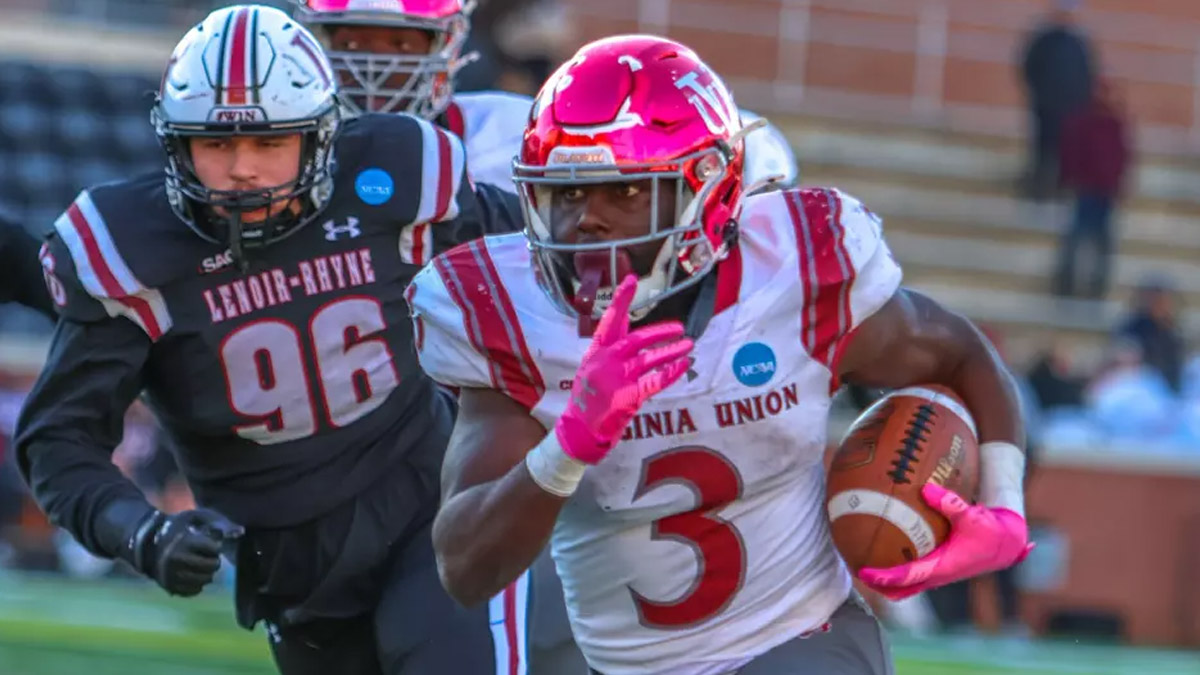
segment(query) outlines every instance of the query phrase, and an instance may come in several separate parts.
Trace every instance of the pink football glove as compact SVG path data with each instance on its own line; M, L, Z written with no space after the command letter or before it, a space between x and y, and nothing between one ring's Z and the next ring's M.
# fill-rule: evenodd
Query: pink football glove
M872 589L895 601L953 582L1009 567L1023 560L1034 547L1028 540L1027 524L1022 516L1006 508L993 508L968 504L954 492L932 482L923 485L922 495L927 503L947 517L951 524L951 531L945 542L927 555L910 563L885 569L863 568L858 573L859 578Z
M672 321L645 327L629 332L629 312L637 287L636 276L628 275L614 292L611 304L602 316L576 375L567 408L556 424L555 430L560 446L567 455L586 464L596 464L613 448L634 416L646 400L673 384L687 371L689 354L693 346L692 340L684 337L684 327L680 322Z

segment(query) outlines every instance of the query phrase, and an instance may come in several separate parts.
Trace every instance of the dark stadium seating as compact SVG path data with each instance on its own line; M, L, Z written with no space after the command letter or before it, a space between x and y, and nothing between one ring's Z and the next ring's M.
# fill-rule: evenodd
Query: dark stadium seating
M16 216L33 231L44 232L79 190L90 185L120 178L161 165L162 155L149 122L149 113L158 81L145 76L93 72L84 68L14 62L0 62L0 207Z

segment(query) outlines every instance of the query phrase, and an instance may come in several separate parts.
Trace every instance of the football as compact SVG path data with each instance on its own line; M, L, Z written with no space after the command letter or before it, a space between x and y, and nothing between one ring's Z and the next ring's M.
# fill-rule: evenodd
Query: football
M883 568L903 564L926 555L944 541L949 532L949 521L924 501L920 489L929 480L954 491L970 502L976 498L979 469L979 448L974 420L961 399L947 387L929 385L906 388L892 392L862 413L849 428L831 460L827 481L827 505L834 543L852 571L867 567Z

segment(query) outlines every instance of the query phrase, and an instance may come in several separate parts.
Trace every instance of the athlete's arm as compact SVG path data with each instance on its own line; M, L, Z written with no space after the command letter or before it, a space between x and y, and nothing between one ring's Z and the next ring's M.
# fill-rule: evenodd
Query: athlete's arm
M853 332L838 364L838 374L843 380L870 387L896 388L929 383L945 385L960 395L975 417L981 443L1000 441L1024 448L1024 431L1015 382L989 342L971 322L920 293L901 288L874 314L868 318Z
M125 412L142 388L141 372L152 345L146 333L132 322L118 317L86 322L63 318L57 325L46 365L34 386L21 413L15 437L15 451L21 473L33 491L33 495L53 523L68 530L91 552L106 557L116 557L132 532L126 531L153 511L137 487L124 477L110 459L113 451L122 439Z
M586 466L598 464L610 452L643 402L672 384L686 372L692 344L679 322L666 322L629 331L629 311L637 286L632 274L617 287L576 373L568 403L549 433L518 402L492 390L466 389L443 469L443 503L434 524L434 546L443 583L453 597L468 606L496 595L530 565L542 549L563 504L581 484Z
M40 312L53 320L57 315L43 279L38 257L39 242L20 225L0 217L0 303L9 302L16 302Z
M894 387L927 383L947 385L962 397L975 418L980 442L980 467L978 495L959 495L931 481L921 487L923 500L950 520L952 530L946 541L920 559L891 568L863 568L858 576L871 588L896 601L942 585L1011 566L1024 558L1031 549L1024 513L1023 477L1025 464L1023 427L1014 383L990 344L970 322L921 294L901 289L877 312L865 320L851 336L839 371L848 379L868 385ZM968 500L978 497L974 506Z
M442 583L456 600L469 607L495 595L530 566L544 548L566 498L545 491L531 477L525 463L526 455L547 436L546 429L519 404L500 392L483 389L462 389L460 396L460 410L443 465L442 481L443 503L434 524L433 537Z

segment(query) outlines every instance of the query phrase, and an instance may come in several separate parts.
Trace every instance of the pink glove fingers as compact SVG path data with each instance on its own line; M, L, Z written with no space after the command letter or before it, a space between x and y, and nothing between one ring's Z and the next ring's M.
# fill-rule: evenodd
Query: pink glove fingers
M659 346L649 347L642 350L628 362L626 367L630 373L636 376L640 376L661 366L666 363L682 358L686 362L686 357L692 350L695 344L689 339L682 339Z
M936 550L926 556L907 564L885 569L871 568L863 568L859 573L860 578L869 584L887 587L901 587L910 586L922 583L930 578L941 561L941 554Z
M614 356L624 359L634 358L637 353L660 343L676 340L684 336L685 329L681 322L674 321L668 321L639 328L633 331L617 342L609 344Z
M679 358L643 375L638 380L639 396L643 401L668 388L682 377L687 371L690 364L688 358Z
M931 482L927 482L922 488L922 496L926 503L947 517L952 523L967 512L970 505L956 493L938 484Z
M1023 517L1009 509L970 505L957 494L937 484L928 483L922 487L922 496L929 505L947 517L952 524L948 539L927 556L909 563L885 569L864 568L857 574L868 586L893 600L901 599L928 589L1009 567L1023 560L1034 546L1028 542L1028 529Z
M684 327L679 321L666 322L629 331L629 309L636 294L636 277L629 275L614 291L612 303L603 314L578 369L567 406L556 425L555 432L564 453L590 465L597 463L614 447L632 418L645 401L678 380L687 370L689 363L686 357L693 347L691 339L683 339Z
M593 335L593 341L589 353L597 347L611 344L625 337L628 331L629 321L629 309L636 294L637 286L637 278L633 275L627 275L613 292L611 304L603 314Z

